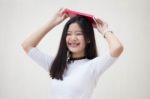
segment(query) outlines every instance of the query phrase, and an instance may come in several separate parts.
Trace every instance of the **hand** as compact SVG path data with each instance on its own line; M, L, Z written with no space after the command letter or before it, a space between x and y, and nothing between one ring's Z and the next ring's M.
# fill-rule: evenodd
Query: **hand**
M65 8L64 10L64 8L60 8L56 14L55 14L53 19L52 20L55 26L56 25L57 25L64 21L65 19L69 17L66 13L64 13Z
M97 18L94 18L94 22L95 20L97 30L98 30L103 36L105 32L108 28L108 24L105 22Z

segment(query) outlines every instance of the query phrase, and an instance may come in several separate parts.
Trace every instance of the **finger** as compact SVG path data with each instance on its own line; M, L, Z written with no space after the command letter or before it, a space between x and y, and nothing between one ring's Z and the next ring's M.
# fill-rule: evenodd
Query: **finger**
M96 25L97 28L98 24L98 23L96 18L94 16L93 19L95 21Z
M102 20L98 19L97 18L97 22L103 26L104 24Z
M97 21L95 17L93 17L93 19L95 22L96 24L97 22Z
M63 14L66 8L61 8L60 13Z
M60 11L64 8L59 8L58 12L62 12Z
M65 12L63 15L64 20L65 19L68 17L69 17Z
M98 23L99 22L103 22L101 19L97 18Z
M65 15L66 17L70 17L69 16L66 12Z
M65 8L60 8L57 13L58 15L62 15L63 13L63 9Z
M101 25L106 28L108 27L108 26L107 22L101 19L98 19L98 22L101 22Z
M101 25L99 26L103 25L102 21L100 19L96 18L94 18L94 19L98 25Z

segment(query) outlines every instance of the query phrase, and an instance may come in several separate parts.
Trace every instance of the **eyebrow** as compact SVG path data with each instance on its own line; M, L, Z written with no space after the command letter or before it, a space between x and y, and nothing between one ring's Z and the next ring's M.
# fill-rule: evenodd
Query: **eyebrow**
M77 32L84 32L81 30L77 30L79 31L74 31ZM71 31L66 31L69 32L73 32Z

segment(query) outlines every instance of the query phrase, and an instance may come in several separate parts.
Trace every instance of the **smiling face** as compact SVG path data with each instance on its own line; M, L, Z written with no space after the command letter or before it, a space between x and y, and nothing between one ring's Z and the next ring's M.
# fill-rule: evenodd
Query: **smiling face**
M72 57L80 57L84 56L85 52L85 49L86 45L84 36L82 30L78 24L79 23L74 23L70 24L70 25L67 32L66 41L67 47L72 54Z

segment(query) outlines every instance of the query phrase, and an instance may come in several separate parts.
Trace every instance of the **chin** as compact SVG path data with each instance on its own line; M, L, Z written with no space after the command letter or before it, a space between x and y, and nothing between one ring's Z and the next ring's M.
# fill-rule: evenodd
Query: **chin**
M78 53L79 51L80 50L70 49L68 50L72 53Z

